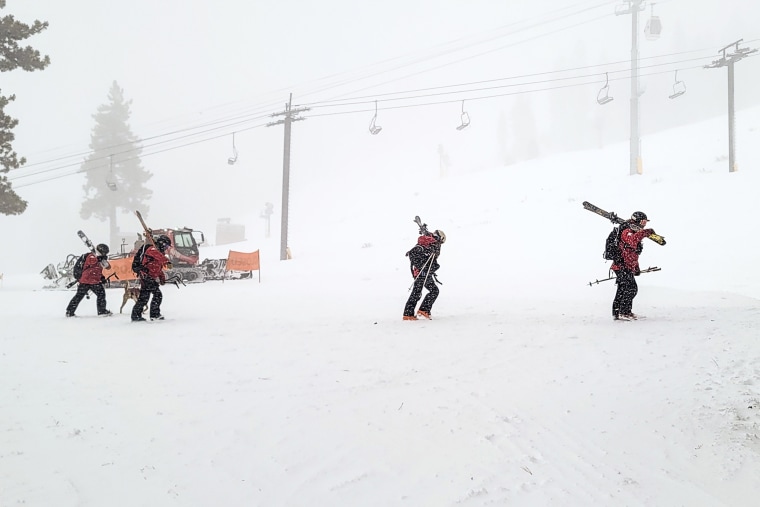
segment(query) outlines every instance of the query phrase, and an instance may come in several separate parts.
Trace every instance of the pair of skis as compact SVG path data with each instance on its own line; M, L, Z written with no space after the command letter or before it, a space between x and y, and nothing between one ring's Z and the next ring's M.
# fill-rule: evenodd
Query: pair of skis
M617 216L614 212L608 212L584 200L583 205L584 209L588 210L605 218L616 224L622 224L627 223L632 230L637 231L643 229L640 225L634 222L630 222ZM651 240L660 245L665 245L666 243L665 238L659 234L652 233L647 237Z
M92 242L82 230L78 230L77 233L79 237L83 242L97 258L99 254ZM152 230L147 227L140 212L136 210L135 213L139 220L144 230L146 238L148 238L151 244L155 247L155 243L152 234ZM99 262L104 269L110 269L111 267L107 257Z
M96 257L99 257L100 255L91 241L82 230L78 230L77 233L79 237L89 249ZM107 257L99 261L103 269L110 269L111 266L107 258Z
M145 236L154 247L156 246L151 229L147 227L147 226L141 214L138 210L135 210L135 213L141 224L143 228Z

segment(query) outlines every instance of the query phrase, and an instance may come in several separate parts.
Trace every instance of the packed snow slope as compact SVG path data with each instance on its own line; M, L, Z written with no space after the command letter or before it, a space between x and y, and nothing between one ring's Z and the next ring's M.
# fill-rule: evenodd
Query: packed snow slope
M380 506L754 506L760 493L760 388L758 236L753 232L760 185L760 111L751 112L739 128L740 172L728 173L722 119L647 138L645 151L653 159L642 175L628 176L627 144L508 167L402 184L358 174L298 193L292 201L291 260L280 262L278 238L230 247L243 250L262 249L261 278L163 288L165 321L139 324L118 313L123 290L107 291L112 318L96 318L94 300L83 300L74 320L62 316L72 291L40 290L45 281L36 273L16 273L6 266L0 294L0 506ZM634 322L613 322L610 313L614 282L588 283L609 276L601 254L611 223L581 208L584 200L624 216L641 209L668 243L663 247L647 241L640 262L663 271L641 275L634 310L648 318ZM405 322L400 319L411 281L405 253L416 241L415 215L448 235L440 260L441 293L430 321ZM325 193L339 183L353 191ZM217 257L224 248L214 247L202 256Z

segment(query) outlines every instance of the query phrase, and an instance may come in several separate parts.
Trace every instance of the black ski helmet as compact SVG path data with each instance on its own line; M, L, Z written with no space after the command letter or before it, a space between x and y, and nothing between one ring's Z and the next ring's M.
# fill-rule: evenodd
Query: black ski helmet
M155 240L156 247L163 253L166 249L167 247L171 245L171 241L168 237L164 235L159 235Z
M632 214L631 219L632 220L636 222L638 222L642 220L648 220L647 216L644 212L638 211L637 211Z
M98 244L96 248L96 251L102 255L108 255L109 251L110 251L109 247L105 244Z

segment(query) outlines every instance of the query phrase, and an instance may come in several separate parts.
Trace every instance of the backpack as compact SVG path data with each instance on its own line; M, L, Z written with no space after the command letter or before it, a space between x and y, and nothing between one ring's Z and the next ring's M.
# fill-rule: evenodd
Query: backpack
M73 267L72 273L75 280L79 281L82 275L85 262L88 253L84 253L79 256Z
M623 262L622 255L619 245L622 231L625 227L619 226L614 228L609 234L605 242L605 248L603 254L603 258L606 260L611 260L616 264L620 264Z
M133 258L131 268L134 273L138 275L142 272L147 271L147 268L143 264L144 253L149 246L148 244L145 244L138 249Z

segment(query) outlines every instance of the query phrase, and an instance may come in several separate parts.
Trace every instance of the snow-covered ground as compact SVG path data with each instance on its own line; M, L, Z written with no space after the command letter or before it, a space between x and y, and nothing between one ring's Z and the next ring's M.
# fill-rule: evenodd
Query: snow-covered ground
M760 186L760 110L742 112L739 134L740 172L728 174L723 118L645 139L644 155L656 160L641 176L627 176L627 144L418 184L390 182L335 195L341 215L317 213L324 194L303 192L290 208L298 244L291 261L279 261L276 241L239 248L262 248L262 278L164 288L164 322L133 324L120 309L122 290L107 291L113 318L96 318L94 300L83 300L75 320L62 316L72 292L43 290L39 274L5 272L0 291L0 505L4 506L432 506L754 506L760 494L760 275L758 271L757 190ZM669 243L664 248L648 241L640 262L663 270L641 276L634 310L647 320L613 323L610 314L614 283L587 284L609 274L600 253L611 223L582 209L584 199L623 216L642 209ZM411 281L405 253L416 241L415 214L448 236L440 261L441 294L430 321L406 322L400 319Z

